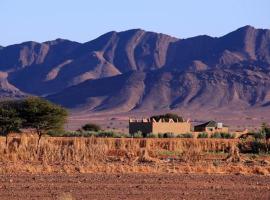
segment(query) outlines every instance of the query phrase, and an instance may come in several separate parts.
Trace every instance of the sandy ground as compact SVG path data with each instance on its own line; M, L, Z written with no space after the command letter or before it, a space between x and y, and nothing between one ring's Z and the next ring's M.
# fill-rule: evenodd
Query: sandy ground
M39 175L22 174L15 174L11 175L0 175L0 200L23 199L58 199L62 200L81 199L246 199L270 199L270 176L254 176L232 175L209 175L171 174L121 174L117 175L93 174L78 174L72 175L62 174Z

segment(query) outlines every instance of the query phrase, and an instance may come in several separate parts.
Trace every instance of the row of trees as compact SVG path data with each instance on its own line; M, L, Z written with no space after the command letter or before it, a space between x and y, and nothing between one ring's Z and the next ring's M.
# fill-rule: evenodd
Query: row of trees
M38 136L38 147L42 135L46 133L51 130L59 130L63 129L64 124L66 121L68 114L67 110L60 106L54 104L44 99L36 97L30 97L22 100L18 100L6 101L0 102L0 131L1 135L6 136L6 144L7 142L7 137L10 132L18 132L22 128L35 129Z

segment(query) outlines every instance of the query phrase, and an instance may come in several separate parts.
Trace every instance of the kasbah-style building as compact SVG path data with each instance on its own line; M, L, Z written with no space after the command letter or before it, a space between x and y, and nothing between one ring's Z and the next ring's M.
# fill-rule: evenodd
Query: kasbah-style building
M136 133L140 132L144 135L151 133L156 134L162 134L167 133L180 134L191 133L196 134L204 132L210 134L210 135L216 133L229 133L229 129L228 126L223 125L223 123L212 121L197 125L193 127L190 121L191 120L184 120L182 117L182 120L176 119L175 120L171 119L162 119L156 120L153 118L144 118L142 119L129 119L129 133L132 135Z

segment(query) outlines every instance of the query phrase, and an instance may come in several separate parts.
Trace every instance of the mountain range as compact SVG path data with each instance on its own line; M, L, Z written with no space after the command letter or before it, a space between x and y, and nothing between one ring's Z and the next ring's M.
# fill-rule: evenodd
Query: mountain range
M179 109L224 109L228 108L235 109L265 108L270 110L270 29L257 29L250 26L246 26L220 37L212 37L205 35L184 39L180 39L163 34L136 29L120 32L109 32L91 41L83 43L60 39L41 43L31 41L4 47L0 47L0 98L22 98L29 95L41 96L70 109L92 112L122 112L166 109L170 110Z

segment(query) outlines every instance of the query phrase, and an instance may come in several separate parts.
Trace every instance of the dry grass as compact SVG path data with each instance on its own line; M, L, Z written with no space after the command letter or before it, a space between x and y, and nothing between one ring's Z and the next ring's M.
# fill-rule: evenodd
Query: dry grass
M264 157L264 161L259 157L249 163L250 159L243 155L239 155L236 149L237 140L207 139L180 139L176 138L170 139L133 139L123 138L119 139L107 138L58 138L46 137L42 138L39 148L37 148L37 138L33 136L22 135L21 137L10 137L8 147L5 146L5 138L0 138L0 160L1 166L0 173L24 172L37 173L97 173L131 173L138 172L143 173L147 172L154 173L223 173L256 174L267 175L270 173L269 156Z

